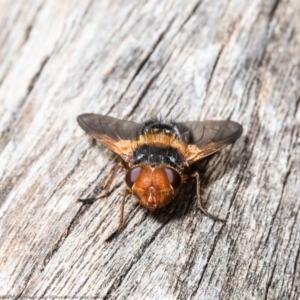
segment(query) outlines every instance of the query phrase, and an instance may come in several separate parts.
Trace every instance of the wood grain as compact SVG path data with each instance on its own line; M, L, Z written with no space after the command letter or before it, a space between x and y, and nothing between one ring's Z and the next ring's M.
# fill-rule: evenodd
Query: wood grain
M296 0L265 0L243 1L239 0L143 1L132 0L124 1L66 1L42 0L18 1L1 0L0 5L0 213L0 299L45 299L49 298L116 299L300 299L300 137L300 2ZM112 193L106 198L91 205L83 205L75 200L99 193L118 159L111 152L94 142L77 125L75 116L87 112L99 113L141 122L153 115L180 120L231 119L244 125L244 134L237 142L199 165L203 201L209 212L228 220L225 226L206 217L197 209L195 201L195 181L187 183L173 202L159 212L150 213L129 197L125 206L126 222L124 230L108 244L103 243L117 226L122 193L125 187L122 171L116 176Z

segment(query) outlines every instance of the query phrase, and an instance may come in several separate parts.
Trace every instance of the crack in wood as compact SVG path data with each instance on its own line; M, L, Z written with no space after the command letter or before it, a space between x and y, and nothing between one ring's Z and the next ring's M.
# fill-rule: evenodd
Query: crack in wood
M49 298L53 299L51 298L59 298L61 299L66 298L69 296L64 297L55 295L48 295L46 298L45 296L50 287L51 287L60 275L62 274L63 270L61 269L59 270L58 270L48 286L46 288L39 298L40 299ZM38 292L37 290L36 293L31 296L34 300L34 298Z
M41 265L40 270L43 271L47 265L54 255L59 249L63 244L67 238L73 230L78 221L84 214L89 208L87 205L82 205L73 218L70 222L68 226L63 232L60 236L56 243L54 245L50 252L46 255L44 260Z
M224 49L224 45L222 45L222 46L218 53L214 63L208 79L205 92L207 96L211 83L213 77L217 66Z
M206 271L210 261L212 257L218 241L220 235L223 230L221 230L225 227L223 225L215 236L211 249L209 250L209 254L208 254L206 262L203 268L202 274L201 274L200 278L195 285L196 288L195 288L193 292L192 292L190 297L193 298L195 297L195 295L200 287L200 285L204 277L204 275Z
M291 296L293 291L294 291L296 295L296 293L300 294L300 287L299 280L296 284L296 279L300 279L300 245L299 245L295 261L293 271L293 278L291 287L292 287L290 292L290 296ZM298 269L299 266L299 271Z
M12 132L10 128L14 128L17 121L17 116L22 107L24 106L30 94L41 74L45 66L49 59L49 55L48 57L47 55L41 63L39 68L35 74L32 78L28 86L26 94L20 101L18 104L17 109L12 114L10 122L10 125L5 132L6 133L1 132L1 148L4 149L11 137Z
M291 300L292 293L294 288L294 284L297 276L300 279L300 272L297 272L297 266L300 253L300 244L298 244L298 250L296 251L296 255L294 263L293 272L293 280L292 280L290 292L289 297ZM299 210L296 216L295 215L295 220L292 227L289 237L288 246L292 241L292 237L294 237L294 233L293 230L295 227L297 231L297 227L298 223L297 221L299 213ZM291 260L291 254L294 250L294 247L291 247L289 256L288 260ZM286 266L284 270L284 273L287 274L289 273L286 269L288 265L287 263ZM294 246L296 246L297 238L295 242L294 241ZM298 281L298 285L299 285L300 281L299 279ZM299 261L299 266L300 264L300 259ZM295 291L296 289L298 287L295 287ZM300 293L300 290L299 291Z
M69 235L72 231L74 227L74 225L82 216L85 212L89 210L90 205L81 205L81 206L74 217L72 219L67 227L60 236L58 240L54 245L54 246L51 251L47 254L40 268L42 272L46 266L54 255L59 249ZM71 177L71 176L79 165L86 154L88 150L88 149L92 147L92 145L88 148L83 151L80 158L77 161L75 165L60 184L53 192L50 196L50 198L54 195L59 186L63 185L67 179ZM100 171L99 174L95 180L96 181L97 181L101 173Z
M271 286L273 278L274 278L274 276L276 268L276 263L274 263L271 273L271 274L268 281L266 285L265 295L264 299L267 300L268 298L269 290ZM277 244L279 243L276 243L275 248L273 252L274 254L275 250L276 248L277 250Z
M173 17L166 27L161 33L144 59L140 63L132 77L123 93L120 96L116 102L112 105L107 113L108 114L112 111L117 104L121 101L131 86L134 81L140 73L143 68L144 68L146 64L150 59L153 53L154 53L158 46L161 42L166 34L170 29L174 21ZM134 105L135 108L131 110L131 112L126 116L130 116L135 110L137 106L138 107L140 100L141 102L142 97L139 97L135 104ZM149 84L146 87L145 91L147 91L147 87Z
M269 14L271 20L274 16L275 14L275 12L276 12L280 2L280 0L275 0Z
M149 248L154 241L158 235L170 220L172 218L168 217L165 222L160 225L153 233L150 237L150 238L146 239L142 246L139 249L136 254L136 257L133 258L130 263L128 267L122 274L115 279L111 286L103 297L103 300L107 300L112 294L115 291L121 286L124 279L130 271L134 265L136 265L141 258L142 258L145 253L146 249Z
M166 28L159 36L157 40L153 46L151 50L146 57L141 63L138 67L136 71L124 92L120 96L118 101L113 104L109 110L108 113L112 111L116 105L122 99L129 89L131 85L141 71L149 60L152 55L155 51L158 46L164 38L166 34L170 29L175 19L175 17L171 19L171 20L166 27ZM168 62L171 56L170 54L162 66L160 70L154 75L148 83L128 114L127 113L127 117L131 116L135 111L144 97L147 93L153 83L158 77ZM173 37L172 40L176 37L182 28L188 21L191 17L197 10L201 3L201 1L194 6L194 7L191 12L186 19L179 28L178 30Z
M290 176L291 172L291 166L287 171L285 175L282 187L281 195L276 209L274 213L270 222L269 228L266 239L264 243L265 245L268 244L270 238L274 223L282 203L283 197L285 190L287 181L289 176Z
M293 116L295 119L299 108L300 101L300 97L299 97L296 102L295 105L294 114L293 112Z
M147 84L139 97L138 97L137 101L133 104L132 108L128 114L128 116L132 115L135 111L144 97L147 93L150 88L155 80L157 79L160 74L160 70L158 73L153 76Z
M170 29L175 19L175 17L173 17L166 27L164 31L160 34L157 40L148 54L138 67L136 71L131 80L127 86L124 92L120 95L119 100L112 105L109 110L108 113L112 111L116 105L122 99L129 89L131 85L136 78L149 60L153 53L154 53L158 46L164 38L166 34ZM144 97L147 93L153 83L158 77L168 62L171 56L170 54L160 69L151 79L148 83L139 97L128 114L127 113L127 117L131 116L135 111ZM201 1L196 4L187 18L182 24L172 39L173 41L174 39L180 31L182 27L186 24L191 17L196 11L200 5Z
M42 73L42 72L50 57L51 56L46 56L41 63L39 68L35 75L32 78L27 89L27 93L24 98L23 103L21 105L22 107L31 92L33 89L35 85Z
M13 297L14 299L15 300L19 299L23 299L27 297L23 295L23 294L27 287L29 282L37 267L35 266L34 266L30 273L25 277L24 282L24 287L21 292L17 295L15 296L17 297ZM3 299L1 296L0 299Z
M180 31L181 33L182 28L186 25L191 18L196 12L202 2L203 1L199 1L192 9L190 13L187 18L186 18L182 24L179 28L176 34L177 35Z
M44 5L44 4L43 0L40 5L38 7L31 20L29 24L26 28L24 34L24 38L22 44L20 46L18 51L20 51L22 47L26 44L29 39L33 28L33 24L34 24L39 13Z
M52 249L46 256L44 260L40 269L41 269L42 272L46 266L54 255L59 249L70 234L73 230L79 219L90 209L91 205L85 204L87 205L82 204L75 216L72 219L67 227L63 232L56 243L55 243L53 248ZM72 170L68 173L67 177L70 177L70 173L74 173L75 172L75 168L79 165L82 159L80 159ZM97 177L94 182L96 182L100 176L101 172L100 171ZM87 148L84 152L84 156L86 154L87 150ZM54 191L52 195L56 192Z
M180 277L180 275L177 279L176 283L174 287L174 291L175 293L178 289L180 291L177 297L177 299L181 299L183 300L187 298L186 291L185 289L180 289L179 286L186 285L188 280L192 271L192 268L195 264L195 257L197 253L194 249L191 249L191 250L187 259L186 260L187 263L186 264L181 273L182 274L186 274L188 275L184 277L187 278L183 281L179 279ZM195 225L194 229L191 234L190 236L190 240L196 229L197 225Z

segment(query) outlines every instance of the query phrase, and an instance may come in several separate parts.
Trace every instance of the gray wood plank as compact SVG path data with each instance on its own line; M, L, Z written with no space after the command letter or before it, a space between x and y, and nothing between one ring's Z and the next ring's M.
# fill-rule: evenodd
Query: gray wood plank
M112 299L300 299L300 184L299 180L300 70L300 4L298 0L267 0L241 1L236 0L148 1L15 1L1 0L0 5L0 192L0 296L5 299L65 297ZM113 153L93 141L77 125L76 116L86 112L108 114L115 117L139 121L155 116L180 120L231 119L241 123L245 129L243 135L235 144L197 165L201 175L201 193L204 204L211 213L228 220L225 226L206 217L197 209L195 201L195 184L192 180L183 186L178 196L170 205L158 212L150 213L129 197L125 206L126 220L124 230L108 245L104 243L118 225L121 194L125 188L124 175L121 171L115 178L113 191L108 197L85 207L75 199L94 196L101 190L110 172L118 160Z

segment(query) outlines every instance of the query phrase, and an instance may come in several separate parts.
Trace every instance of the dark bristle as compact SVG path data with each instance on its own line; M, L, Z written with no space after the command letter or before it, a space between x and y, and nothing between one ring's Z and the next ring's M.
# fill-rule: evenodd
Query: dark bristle
M152 118L148 119L144 122L145 126L147 126L158 123L162 123L162 120L156 117L150 117Z
M148 120L144 123L144 126L141 133L144 134L150 132L159 132L164 130L168 130L171 132L176 134L175 130L174 129L175 125L169 122L163 122L159 119L157 118L153 118Z

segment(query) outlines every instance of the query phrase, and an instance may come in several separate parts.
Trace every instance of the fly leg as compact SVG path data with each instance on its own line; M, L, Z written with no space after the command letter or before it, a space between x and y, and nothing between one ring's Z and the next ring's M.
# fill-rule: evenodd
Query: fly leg
M208 212L202 205L202 203L200 193L200 181L198 172L195 172L191 174L190 173L189 178L196 178L196 182L197 202L196 202L199 209L207 216L212 219L216 221L220 221L221 222L226 223L226 220L222 219L219 218L214 216L209 213Z
M84 204L91 204L98 200L107 196L111 193L111 188L110 190L114 177L115 179L116 174L121 167L123 165L119 164L118 164L114 166L114 167L110 173L110 174L104 188L103 192L97 196L92 198L82 199L77 199Z
M131 191L127 189L128 190L125 190L122 200L121 208L120 212L120 216L119 223L117 230L119 232L123 228L124 222L124 213L125 201L127 197L127 196L131 194Z
M122 200L120 214L119 224L116 230L115 230L108 236L104 242L104 244L109 245L112 240L116 238L121 230L122 230L124 223L124 210L126 197L131 194L132 194L131 190L127 189L128 190L125 190Z

